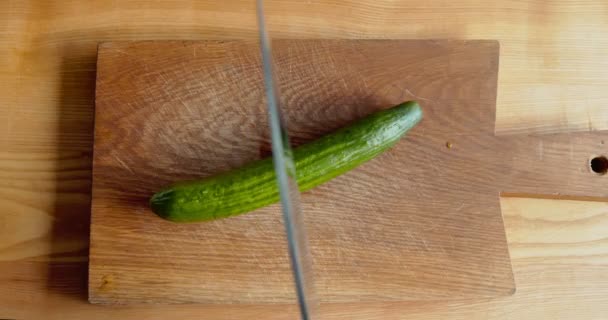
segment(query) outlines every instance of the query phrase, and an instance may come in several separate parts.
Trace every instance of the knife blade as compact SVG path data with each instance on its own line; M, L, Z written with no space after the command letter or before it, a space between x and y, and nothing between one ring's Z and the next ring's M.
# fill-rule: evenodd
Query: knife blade
M296 179L295 165L284 119L281 110L277 83L274 76L273 62L270 39L267 32L264 14L263 0L257 0L257 14L264 78L271 135L273 160L279 188L284 223L288 244L288 248L294 279L298 303L300 308L301 318L305 320L315 319L316 310L318 305L314 289L312 266L304 222L301 208L299 191Z

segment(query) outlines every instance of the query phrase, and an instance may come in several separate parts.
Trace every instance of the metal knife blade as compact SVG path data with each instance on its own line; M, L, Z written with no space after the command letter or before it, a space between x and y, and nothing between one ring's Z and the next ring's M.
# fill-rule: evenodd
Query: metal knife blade
M257 0L257 14L264 75L265 88L267 100L272 142L273 161L278 183L285 227L288 243L288 247L295 283L296 291L302 319L308 320L315 319L317 304L314 286L311 261L300 202L300 196L295 173L295 166L284 119L281 113L277 84L275 80L270 40L266 28L263 4L263 0Z

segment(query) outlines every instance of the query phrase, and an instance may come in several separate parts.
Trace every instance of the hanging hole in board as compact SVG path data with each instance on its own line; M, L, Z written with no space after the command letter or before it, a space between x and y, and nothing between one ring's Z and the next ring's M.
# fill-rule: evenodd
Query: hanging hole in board
M605 157L607 156L597 156L593 158L592 158L589 163L591 171L597 174L602 175L606 174L608 171L608 158Z

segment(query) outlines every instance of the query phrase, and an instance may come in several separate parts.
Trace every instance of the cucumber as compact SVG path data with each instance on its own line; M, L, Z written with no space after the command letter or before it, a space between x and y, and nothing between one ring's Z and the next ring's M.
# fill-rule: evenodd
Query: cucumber
M409 101L385 110L376 112L350 125L293 150L297 181L300 191L306 191L350 170L371 159L393 146L402 136L422 119L422 112L417 102ZM181 182L170 186L152 196L150 203L152 210L160 217L175 222L197 222L227 217L248 212L279 201L279 191L271 157L261 160L255 161L243 167L198 181Z

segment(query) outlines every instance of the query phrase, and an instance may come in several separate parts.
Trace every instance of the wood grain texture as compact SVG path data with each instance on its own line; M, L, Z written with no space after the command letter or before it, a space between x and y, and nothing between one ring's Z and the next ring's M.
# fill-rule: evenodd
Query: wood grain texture
M541 135L500 137L497 147L496 172L502 171L508 175L505 185L501 187L501 194L511 196L524 196L603 201L608 200L608 176L604 174L598 174L592 171L590 162L593 158L608 155L608 131L599 131L595 132L570 134L551 134Z
M321 309L322 319L413 319L417 320L454 319L576 319L602 319L608 312L608 304L604 303L608 289L608 254L605 231L608 227L608 207L607 203L538 199L503 198L501 202L513 265L513 269L518 288L513 296L495 299L480 299L472 301L432 302L390 302L322 304ZM169 316L187 320L200 319L203 315L206 319L233 320L256 317L261 319L278 320L296 319L298 312L295 305L155 305L109 306L93 305L86 303L86 262L54 262L51 269L45 262L28 261L20 260L8 264L0 262L0 295L2 299L2 315L7 318L24 319L73 320L87 318L95 320L112 318L164 320ZM56 276L48 277L47 270ZM35 307L23 308L34 303Z
M390 106L407 99L420 99L426 114L423 124L387 155L305 195L303 205L308 217L321 300L331 302L465 298L508 294L513 287L497 194L607 198L606 177L589 172L589 158L604 152L605 133L532 136L494 137L494 105L498 47L496 42L353 40L296 40L275 42L282 96L295 144L310 140L384 106ZM277 206L259 210L257 214L193 226L174 225L151 216L146 203L152 193L168 183L212 175L268 155L269 144L257 43L239 41L175 42L105 43L99 49L89 294L91 301L105 303L170 302L240 303L293 301L294 295Z
M248 1L180 1L176 2L9 0L0 2L0 145L2 151L0 211L1 256L0 317L22 319L105 319L109 317L125 319L163 319L173 314L185 319L199 319L201 314L218 319L239 319L249 317L290 319L294 316L282 307L211 307L201 306L112 308L92 306L85 303L88 230L68 227L74 223L89 225L88 194L81 192L89 186L96 48L99 41L155 39L212 39L253 38L256 34L253 4ZM501 47L496 131L500 134L514 132L547 132L606 129L606 35L606 4L595 0L528 1L406 1L322 1L306 2L268 1L270 29L287 38L415 38L500 39ZM512 298L456 304L351 304L332 307L327 319L507 319L572 318L601 319L606 313L606 241L588 239L588 233L603 229L604 204L550 200L503 198L501 202L508 234L520 234L516 242L510 241L518 290ZM535 217L510 224L511 218L531 214ZM564 217L560 223L550 223L557 214ZM517 252L530 247L526 256L520 258ZM23 244L29 248L23 251L12 249ZM537 233L546 235L545 239L534 238ZM582 218L597 214L595 219ZM54 226L63 231L54 233Z
M330 302L439 299L497 296L513 293L514 285L495 184L488 186L484 176L466 171L483 171L487 166L483 154L493 135L495 91L499 44L492 41L287 40L274 42L280 89L294 144L314 139L380 108L418 97L426 114L423 123L386 154L302 196L303 209L307 216L320 301ZM268 207L251 214L203 224L181 225L163 221L151 213L146 203L152 193L168 183L212 175L268 155L268 128L258 43L247 41L176 42L106 43L100 46L97 79L89 295L92 302L113 303L159 302L248 303L289 302L295 300L279 206ZM446 148L446 137L459 137L459 153Z
M476 0L464 0L447 3L438 0L423 4L416 1L377 1L373 3L363 0L335 1L331 0L285 2L280 0L267 2L269 29L276 37L295 38L405 38L428 39L498 39L502 43L497 112L497 133L516 133L602 130L608 128L608 117L605 112L608 96L608 68L604 57L608 55L608 43L602 34L608 27L605 17L608 4L597 0L527 1L507 1L491 2ZM31 110L46 110L46 103L53 104L56 85L61 83L58 70L64 58L86 55L94 64L95 47L99 41L135 39L219 39L252 38L256 37L255 6L248 0L204 1L185 0L153 3L140 0L87 2L55 0L10 0L2 2L2 13L6 18L6 32L2 33L4 65L6 79L2 99L29 106ZM17 146L37 146L39 141L52 143L54 134L43 138L17 130L9 132L11 139L22 140ZM28 123L11 115L11 127L18 128ZM46 118L36 118L42 124L51 125L52 121ZM31 88L38 88L39 92L30 97ZM18 77L20 81L8 81Z

